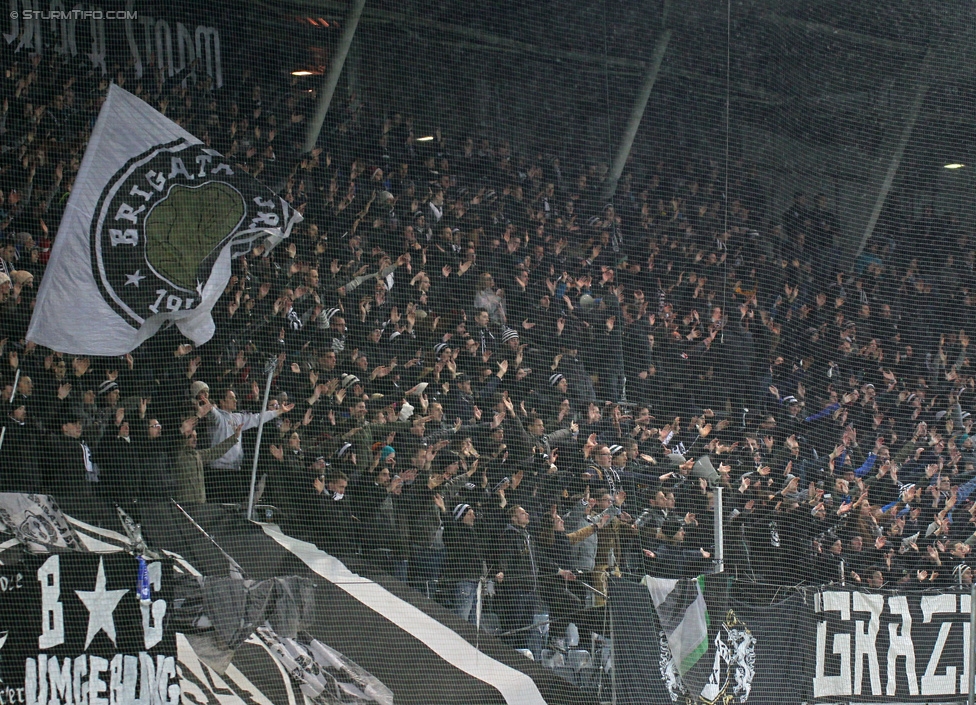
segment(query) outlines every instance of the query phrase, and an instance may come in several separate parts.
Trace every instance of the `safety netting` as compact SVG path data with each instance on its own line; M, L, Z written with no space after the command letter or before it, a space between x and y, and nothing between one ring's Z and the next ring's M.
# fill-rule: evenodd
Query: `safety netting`
M69 3L9 0L0 19L0 406L0 705L293 705L297 703L961 703L971 692L976 380L968 355L976 302L973 187L974 11L967 3L489 1L337 0Z

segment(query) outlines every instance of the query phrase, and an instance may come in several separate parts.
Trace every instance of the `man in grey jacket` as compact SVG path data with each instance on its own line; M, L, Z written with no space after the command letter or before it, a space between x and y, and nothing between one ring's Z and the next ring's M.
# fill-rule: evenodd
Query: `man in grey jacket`
M210 437L210 448L217 445L234 434L238 427L243 431L257 427L261 421L267 422L294 409L294 403L285 403L278 408L260 413L237 412L237 396L233 389L226 389L216 408L206 396L210 389L198 394L201 409L208 424ZM240 502L246 500L249 484L249 475L241 470L245 453L239 435L237 442L233 444L227 452L209 464L207 474L207 496L209 501L224 503Z
M576 543L571 545L571 554L573 561L572 570L589 572L594 571L598 540L596 532ZM591 497L587 488L585 494L575 502L572 508L564 517L565 528L567 534L572 533L590 524L590 517L597 501Z

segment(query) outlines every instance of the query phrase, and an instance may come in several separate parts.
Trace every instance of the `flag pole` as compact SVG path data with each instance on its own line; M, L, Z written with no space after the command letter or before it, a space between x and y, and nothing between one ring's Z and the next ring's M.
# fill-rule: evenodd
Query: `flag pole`
M248 579L248 574L238 562L220 546L213 536L209 533L174 499L170 498L172 503L189 521L195 528L201 532L222 555L229 563L232 568L237 571L242 578Z
M715 487L714 498L714 523L715 545L715 553L714 560L716 573L720 573L724 572L724 552L723 487L719 485Z
M277 356L272 355L269 360L266 367L267 376L262 405L259 414L259 424L252 465L247 515L248 520L253 520L253 511L256 482L257 469L259 460L259 454L265 422L264 419L264 413L267 409L270 396L270 391L275 371L277 367Z
M610 653L609 662L612 666L610 670L611 701L611 705L617 705L616 657L615 648L615 641L614 616L613 605L609 597L607 600L607 607L610 617L609 629L610 645ZM601 668L603 662L601 653ZM609 582L608 584L608 594L609 592Z
M18 365L15 375L15 378L13 383L13 387L10 399L8 400L12 407L13 406L16 395L20 377L21 375L21 369ZM4 439L7 428L5 423L3 427L0 431L0 449L2 449Z
M13 404L17 392L17 388L19 384L19 380L21 376L21 369L18 364L18 367L15 374L15 378L13 384L13 388L9 403Z

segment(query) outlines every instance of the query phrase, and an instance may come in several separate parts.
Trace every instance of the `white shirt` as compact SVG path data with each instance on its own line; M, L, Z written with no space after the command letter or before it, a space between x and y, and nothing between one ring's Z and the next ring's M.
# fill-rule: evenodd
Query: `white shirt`
M267 422L277 417L278 411L266 411L261 414L245 412L229 412L214 407L206 417L210 426L211 440L210 448L233 435L237 426L243 425L242 431L257 427L262 417ZM209 464L213 468L235 470L241 469L244 456L244 450L240 437L237 441L222 457Z

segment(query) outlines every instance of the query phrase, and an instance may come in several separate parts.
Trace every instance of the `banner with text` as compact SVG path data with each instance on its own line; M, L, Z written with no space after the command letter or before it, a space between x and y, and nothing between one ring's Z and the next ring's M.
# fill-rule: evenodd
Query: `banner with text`
M175 632L165 629L171 565L164 561L149 561L141 580L149 582L149 599L139 599L137 586L140 580L139 560L128 555L78 555L63 554L28 558L20 566L0 566L0 701L5 705L47 705L109 702L115 705L178 705L182 692L177 669Z
M970 623L971 596L967 593L890 595L839 590L828 590L815 595L814 608L817 618L815 645L815 670L812 680L812 698L826 702L964 702L968 693L971 644Z
M80 69L90 69L102 76L108 76L120 65L130 67L132 79L139 80L151 76L154 68L160 68L168 78L188 71L191 84L205 75L218 90L227 82L228 67L233 66L237 50L232 41L246 30L236 19L241 16L240 7L235 14L231 3L209 3L204 13L199 6L189 2L151 3L144 0L108 0L104 2L72 5L31 0L7 0L7 11L0 16L0 35L11 52L27 54L55 54L70 59Z
M794 595L773 604L755 605L733 600L716 633L711 684L717 697L692 698L683 685L647 594L635 583L621 580L611 582L611 596L614 600L614 641L618 703L760 703L805 702L828 703L963 703L967 701L971 643L969 593L917 594L896 595L837 589Z

